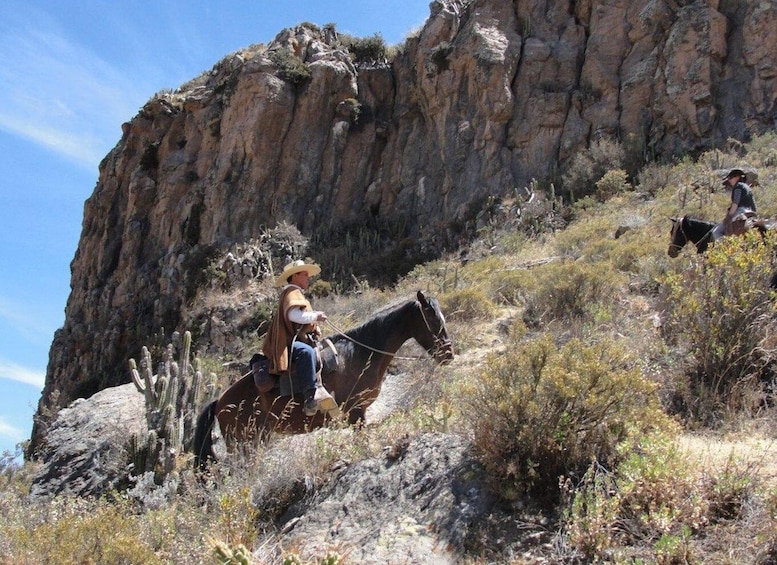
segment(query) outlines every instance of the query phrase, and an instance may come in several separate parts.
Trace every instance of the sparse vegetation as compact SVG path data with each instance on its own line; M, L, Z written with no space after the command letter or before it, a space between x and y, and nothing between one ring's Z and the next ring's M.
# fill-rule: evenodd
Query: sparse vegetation
M361 429L338 425L298 438L271 437L268 444L227 455L198 482L185 456L171 461L178 480L161 484L146 475L134 477L133 487L97 500L54 499L43 504L27 497L34 463L16 466L8 456L0 461L0 553L10 562L170 563L174 562L303 563L302 551L278 543L275 519L315 494L332 476L331 468L386 454L399 453L410 437L429 431L459 434L470 440L502 505L522 521L527 508L539 508L552 543L520 548L539 562L690 563L771 563L777 558L777 532L774 459L775 306L769 280L777 268L772 235L724 239L702 256L686 250L675 260L668 259L669 217L686 213L706 219L718 218L729 196L719 188L715 169L744 161L759 169L758 210L777 211L777 146L772 135L668 165L649 164L632 177L624 172L622 148L603 140L577 159L564 178L564 194L578 202L564 229L553 221L561 205L553 192L521 220L508 202L487 201L473 216L488 207L491 219L467 247L428 263L406 253L384 255L385 241L405 241L404 223L336 230L324 226L309 251L324 267L328 279L315 282L315 299L341 327L355 323L377 308L420 288L437 295L446 313L458 359L442 370L421 363L401 370L410 383L392 415ZM494 562L492 540L519 545L523 534L484 523L483 541L472 543L464 560L474 565ZM319 563L346 563L348 547L332 547L315 557ZM391 276L385 286L354 276L372 269ZM304 247L297 232L278 249L291 255ZM200 272L206 272L212 249L191 252ZM251 319L257 325L271 315L265 303ZM207 358L202 365L219 368L221 359ZM194 226L187 237L196 244Z
M387 48L384 39L380 33L376 33L371 36L364 38L359 38L343 34L340 41L351 54L355 64L370 64L383 63L387 58Z
M299 57L286 50L280 49L270 53L269 58L278 68L278 76L292 85L294 88L299 90L309 82L312 76L309 68Z

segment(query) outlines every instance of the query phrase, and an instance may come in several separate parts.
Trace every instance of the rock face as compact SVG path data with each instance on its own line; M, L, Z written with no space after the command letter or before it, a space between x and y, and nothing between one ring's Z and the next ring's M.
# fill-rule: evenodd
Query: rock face
M412 441L400 452L382 458L366 460L352 465L319 493L301 516L292 519L285 525L283 541L287 547L303 547L310 557L322 555L333 546L347 547L349 560L366 564L405 563L431 563L442 564L459 562L469 541L488 523L490 515L499 513L494 507L494 498L479 479L484 474L470 454L471 446L459 436L442 434L426 434Z
M64 325L55 335L31 445L33 452L41 447L48 426L44 416L74 399L129 380L125 362L160 328L178 329L203 302L202 273L213 259L223 261L229 251L253 257L246 271L256 278L270 260L253 242L269 227L288 224L306 235L369 221L403 225L404 234L435 249L452 244L488 196L509 194L533 178L546 179L558 174L575 153L599 138L619 139L644 156L665 159L682 152L697 152L772 129L777 117L777 6L771 2L720 0L584 0L580 1L436 0L430 4L430 17L418 35L407 39L390 64L382 60L357 61L343 49L334 29L302 26L281 32L269 46L252 47L222 59L211 71L172 92L156 94L124 128L122 138L101 163L98 184L85 206L81 239L72 264L72 278ZM232 334L218 315L210 324L222 341Z
M134 435L141 444L147 435L144 396L138 392L132 383L103 390L86 400L79 399L60 411L49 431L45 448L41 456L46 461L32 482L31 495L41 497L63 494L79 496L99 496L127 479L128 473L130 440Z

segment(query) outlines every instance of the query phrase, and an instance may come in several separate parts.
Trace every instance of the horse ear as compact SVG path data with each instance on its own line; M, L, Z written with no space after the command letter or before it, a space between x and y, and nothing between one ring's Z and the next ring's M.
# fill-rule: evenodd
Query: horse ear
M417 298L419 302L423 305L427 305L428 301L424 294L420 289L417 293Z
M677 218L671 217L669 217L669 218L673 224L677 222L678 221Z

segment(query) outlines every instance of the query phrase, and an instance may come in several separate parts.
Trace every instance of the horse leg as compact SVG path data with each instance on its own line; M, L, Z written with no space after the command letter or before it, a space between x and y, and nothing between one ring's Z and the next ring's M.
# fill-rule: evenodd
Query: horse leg
M349 409L347 413L347 418L349 425L357 425L362 426L365 422L366 409L358 406Z
M194 467L204 470L209 460L215 460L215 455L212 448L212 439L211 434L215 419L215 411L217 402L214 400L206 406L199 416L196 423L195 432L192 442L192 447L194 454Z

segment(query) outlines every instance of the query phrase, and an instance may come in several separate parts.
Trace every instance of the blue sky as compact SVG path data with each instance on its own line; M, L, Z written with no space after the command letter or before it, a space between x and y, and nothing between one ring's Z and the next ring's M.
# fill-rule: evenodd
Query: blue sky
M227 54L256 43L269 43L280 30L306 21L320 25L335 23L339 31L362 37L380 33L388 44L396 44L422 25L429 15L429 0L341 0L215 1L0 0L0 157L0 404L0 452L14 451L16 444L30 437L33 415L42 389L53 333L63 325L70 280L69 266L78 245L84 203L97 183L99 162L120 139L122 122L129 121L157 91L175 88L209 69Z

